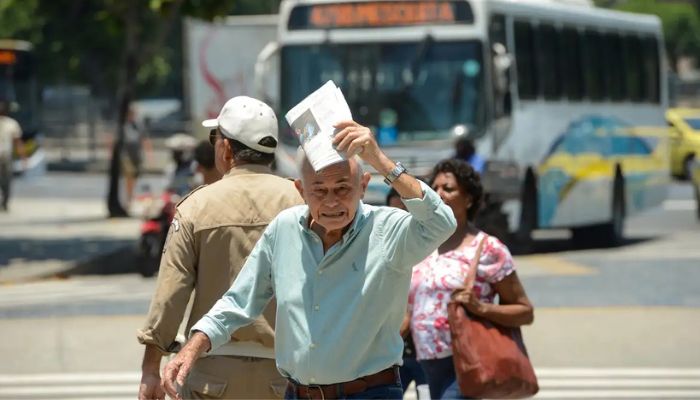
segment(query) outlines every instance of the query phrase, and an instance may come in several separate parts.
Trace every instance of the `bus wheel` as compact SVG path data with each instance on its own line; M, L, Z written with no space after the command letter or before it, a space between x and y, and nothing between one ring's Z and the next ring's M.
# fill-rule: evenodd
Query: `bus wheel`
M537 228L537 190L534 175L531 171L528 171L521 200L521 205L522 209L518 228L514 235L514 244L517 248L519 253L529 253L533 246L532 231Z
M612 213L611 221L604 224L578 228L572 230L574 245L577 247L615 247L623 244L624 234L625 204L624 193L624 181L618 170L615 178L613 190Z

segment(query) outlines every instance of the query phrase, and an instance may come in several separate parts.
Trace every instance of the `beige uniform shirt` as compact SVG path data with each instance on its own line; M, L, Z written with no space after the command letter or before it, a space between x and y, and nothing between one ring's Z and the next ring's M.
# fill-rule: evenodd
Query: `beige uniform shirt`
M161 261L156 291L153 298L145 325L138 333L139 343L156 345L163 353L171 349L191 294L195 290L192 308L186 327L186 331L203 316L228 289L244 264L247 257L266 227L279 212L292 206L304 204L292 181L275 176L268 167L256 165L244 165L233 169L219 181L194 191L178 205L176 214L169 231ZM271 348L274 342L274 332L275 304L269 304L262 317L252 324L240 329L233 334L233 340L257 342Z

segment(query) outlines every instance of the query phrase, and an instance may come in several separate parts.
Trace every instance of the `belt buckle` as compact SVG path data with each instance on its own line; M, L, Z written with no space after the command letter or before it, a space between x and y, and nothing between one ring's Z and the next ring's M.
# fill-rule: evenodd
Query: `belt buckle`
M325 400L325 395L323 389L320 385L316 384L309 384L311 385L307 385L307 399L310 400L314 400L311 396L311 391L312 389L316 389L320 392L321 396L321 400Z

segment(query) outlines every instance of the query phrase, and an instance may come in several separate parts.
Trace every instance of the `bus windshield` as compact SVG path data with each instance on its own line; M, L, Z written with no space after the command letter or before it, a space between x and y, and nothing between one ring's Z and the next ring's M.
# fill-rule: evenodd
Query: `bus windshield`
M453 127L457 125L478 126L482 99L483 72L481 44L477 41L437 42L428 37L423 41L416 42L386 43L295 45L285 46L282 51L281 100L282 113L287 111L328 80L333 80L342 90L356 120L362 124L376 128L387 127L397 130L396 143L418 140L432 140L449 138ZM287 127L283 140L296 140Z

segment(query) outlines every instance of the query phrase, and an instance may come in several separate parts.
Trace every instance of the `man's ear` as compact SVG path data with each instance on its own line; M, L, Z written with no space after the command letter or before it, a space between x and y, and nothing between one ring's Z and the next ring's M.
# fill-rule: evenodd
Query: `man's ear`
M303 185L301 179L295 179L294 182L294 184L299 193L301 197L305 200L303 189Z
M224 147L223 158L227 165L232 165L234 164L234 160L231 145L229 141L224 138L222 138L222 144Z
M371 174L369 172L365 172L362 174L361 181L362 194L363 198L365 193L371 178Z

